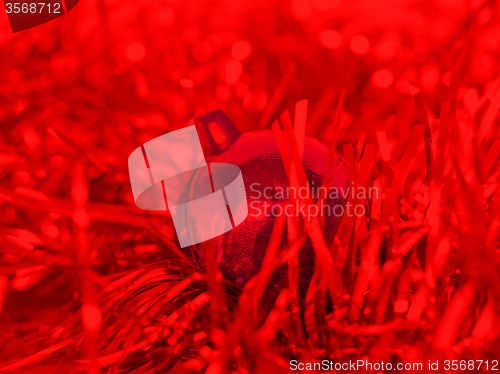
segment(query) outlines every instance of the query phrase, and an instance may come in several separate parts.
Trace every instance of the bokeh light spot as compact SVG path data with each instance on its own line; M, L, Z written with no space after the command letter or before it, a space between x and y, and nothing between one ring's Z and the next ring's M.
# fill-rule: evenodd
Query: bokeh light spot
M490 8L483 8L479 13L477 18L480 25L483 25L489 22L493 15L493 14Z
M59 155L54 155L50 160L50 162L49 162L51 166L52 167L56 169L62 167L64 164L65 160L63 156Z
M311 4L314 9L318 11L322 11L331 10L338 6L340 2L339 0L311 0Z
M261 111L266 107L268 100L268 96L266 90L259 90L252 92L248 92L245 96L243 100L243 106L248 110L252 112L257 112Z
M369 51L370 47L370 43L367 37L363 35L358 35L353 37L352 37L350 41L350 48L353 53L357 55L363 55L367 53Z
M146 52L144 45L138 42L133 42L127 46L125 53L125 55L129 60L137 62L143 60L145 56Z
M394 312L399 314L408 312L409 304L408 300L396 300L394 304Z
M84 328L88 331L96 331L100 329L102 322L102 315L100 309L96 305L90 304L85 304L82 308L82 321Z
M439 83L440 75L440 71L437 66L433 65L426 65L421 68L420 73L420 86L423 91L430 92L434 90Z
M59 229L56 225L52 224L48 224L43 230L46 236L52 239L56 240L55 239L59 238L60 234L60 230Z
M228 62L227 63L225 67L226 80L227 84L231 85L236 83L238 80L240 76L243 71L243 64L238 60L232 60Z
M375 55L379 60L384 61L388 61L394 58L396 54L397 50L397 44L395 41L391 40L385 40L378 44L375 49Z
M252 51L252 48L251 43L245 40L240 40L233 44L231 50L231 54L234 59L239 60L241 61L246 59L251 55Z
M373 85L379 88L386 88L390 87L393 83L394 79L394 75L393 74L390 70L386 69L379 69L372 74L372 81Z
M230 99L232 94L231 95L231 90L230 88L226 86L220 85L215 88L215 96L220 100L226 101Z
M175 20L175 13L174 9L166 7L162 9L161 9L158 14L158 20L165 26L169 26L173 24Z
M321 37L320 39L323 46L330 49L334 49L339 47L342 41L342 38L339 32L335 30L331 29L327 29L322 32Z
M194 84L192 80L188 79L181 79L180 81L180 85L184 88L193 88L194 86Z
M37 133L33 128L29 127L23 131L23 137L24 141L28 147L33 148L37 147L40 143L41 139Z
M292 0L291 5L291 12L294 17L295 18L300 21L304 21L304 22L308 20L312 17L312 8L310 2L307 0Z

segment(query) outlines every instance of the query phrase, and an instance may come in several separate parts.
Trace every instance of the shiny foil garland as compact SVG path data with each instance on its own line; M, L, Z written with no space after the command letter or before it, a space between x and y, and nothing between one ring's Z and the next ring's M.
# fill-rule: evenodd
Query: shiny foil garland
M289 359L302 361L365 359L374 362L425 362L438 359L498 359L499 342L498 305L499 155L498 6L497 1L419 3L415 1L346 3L318 0L254 2L129 2L108 0L100 2L82 1L68 14L36 28L12 34L5 14L0 19L1 66L0 95L0 372L101 373L244 373L289 372ZM322 222L312 219L281 243L287 220L275 219L255 276L238 284L219 267L216 247L206 244L203 261L194 261L177 247L174 229L167 212L145 212L135 208L127 173L127 156L142 143L186 125L190 118L221 109L227 113L243 136L258 138L259 130L273 135L284 169L294 168L303 177L286 181L300 187L309 174L300 161L300 146L310 135L328 147L328 154L340 158L353 187L377 187L381 192L375 199L356 201L367 207L368 220L344 217L335 223L330 237L324 240ZM308 239L316 260L307 291L301 291L297 276L299 250ZM276 270L286 265L286 282L269 303L263 303ZM295 151L285 145L297 143Z

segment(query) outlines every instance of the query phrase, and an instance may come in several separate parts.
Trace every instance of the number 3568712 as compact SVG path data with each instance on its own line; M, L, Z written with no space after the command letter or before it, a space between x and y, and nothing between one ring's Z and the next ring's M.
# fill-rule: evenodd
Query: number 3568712
M8 14L12 13L17 14L22 13L26 14L29 13L33 14L40 13L46 13L61 14L61 3L53 3L55 4L39 2L41 3L6 3L6 10Z

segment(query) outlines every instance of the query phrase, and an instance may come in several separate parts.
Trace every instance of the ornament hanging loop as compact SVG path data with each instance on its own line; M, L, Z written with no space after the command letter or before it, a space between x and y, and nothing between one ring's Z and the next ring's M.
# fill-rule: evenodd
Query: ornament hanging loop
M223 152L239 138L240 132L223 111L217 110L201 117L194 118L197 131L199 135L203 150L206 157Z

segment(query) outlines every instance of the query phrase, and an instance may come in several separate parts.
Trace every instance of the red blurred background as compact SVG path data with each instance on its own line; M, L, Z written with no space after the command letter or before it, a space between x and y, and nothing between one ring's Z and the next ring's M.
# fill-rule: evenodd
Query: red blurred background
M454 0L425 1L319 0L264 1L149 1L83 0L67 14L42 26L13 34L2 5L0 9L0 307L0 370L26 372L176 372L226 372L228 361L237 372L287 371L289 357L346 359L363 357L410 362L437 357L493 359L498 352L498 263L499 189L498 134L500 25L498 1ZM328 144L335 134L337 151L344 155L346 145L353 144L359 157L364 143L372 143L393 154L390 161L377 150L374 168L389 187L387 170L396 170L417 124L428 121L435 163L443 174L430 182L425 180L425 153L422 142L400 191L386 190L385 199L395 195L396 216L407 217L410 210L425 221L387 240L397 247L422 226L431 232L418 240L397 272L384 268L385 258L375 265L381 274L370 276L373 303L383 299L391 313L373 316L363 303L361 316L347 317L353 289L344 288L345 303L324 318L328 326L307 338L295 332L271 341L267 352L239 346L224 327L228 324L191 316L173 302L146 321L137 319L130 328L130 311L118 306L152 297L147 282L155 282L160 261L176 258L172 227L162 215L144 213L135 207L128 180L127 156L142 143L186 125L191 117L222 108L243 133L264 127L301 99L310 100L306 132ZM150 319L167 326L174 310L186 322L164 336L151 338ZM183 263L170 265L166 277L178 284L196 272ZM419 291L426 303L413 319L405 315ZM191 300L206 286L196 278L188 288L178 291ZM441 261L430 265L420 258L419 251L432 259L443 245L449 247ZM371 235L354 231L352 244L361 248ZM167 289L155 289L156 303L171 297ZM421 286L422 279L438 268L433 285ZM223 355L236 346L243 350L230 359ZM125 283L140 275L140 288ZM442 131L444 120L449 121L450 137ZM248 332L248 341L264 339Z

